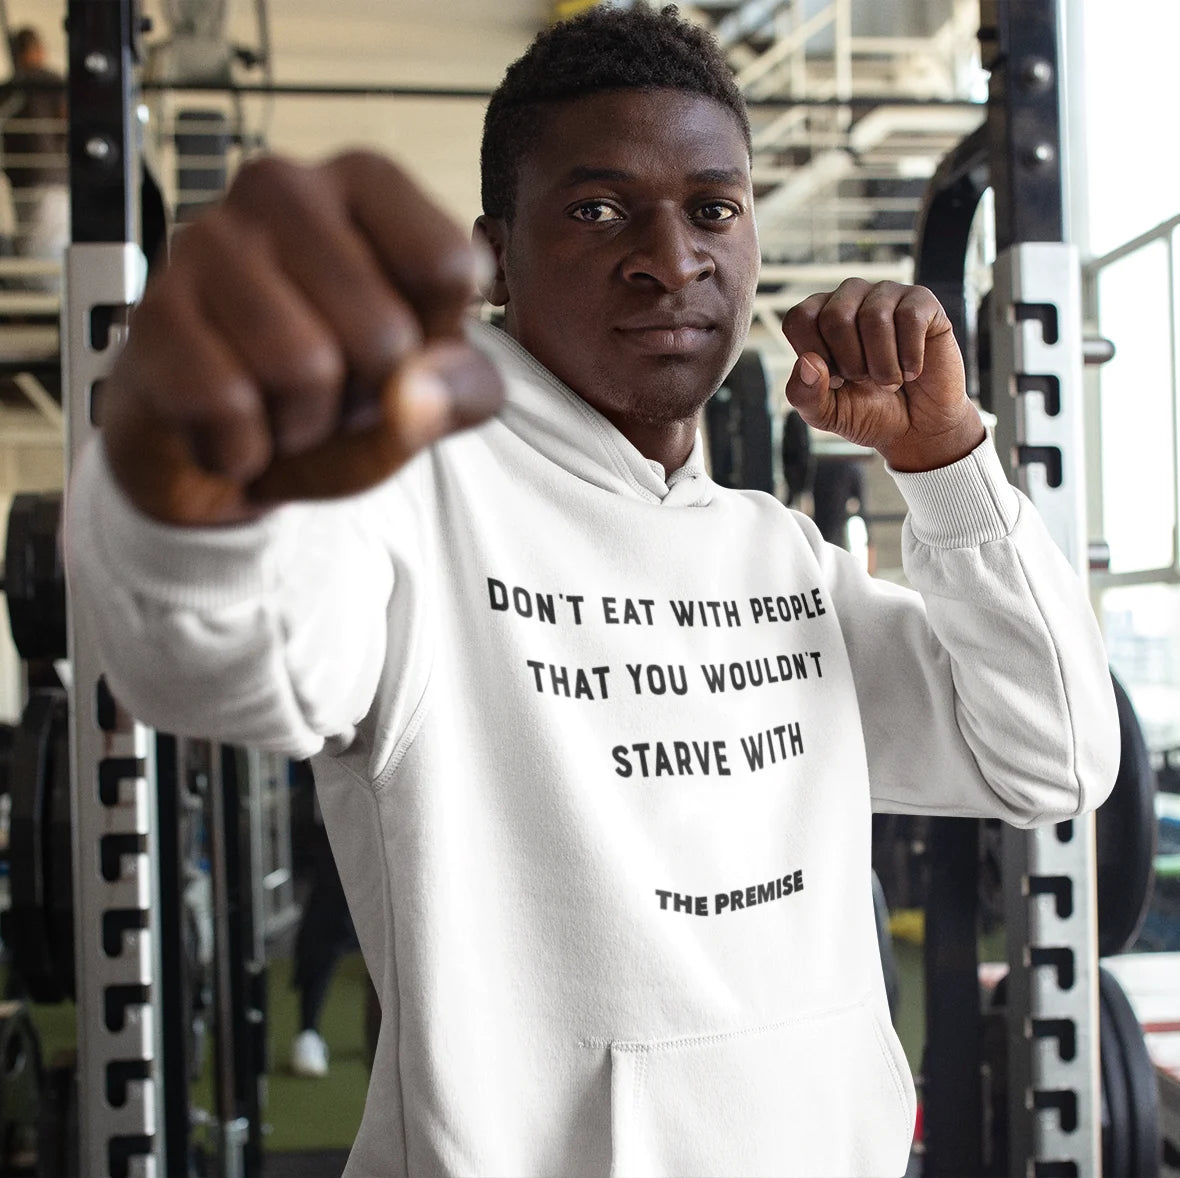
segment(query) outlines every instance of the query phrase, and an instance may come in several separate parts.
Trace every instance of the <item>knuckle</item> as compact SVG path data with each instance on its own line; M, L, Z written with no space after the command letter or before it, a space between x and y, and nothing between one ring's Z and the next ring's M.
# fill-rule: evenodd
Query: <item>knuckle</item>
M838 330L849 326L850 316L847 305L836 300L831 300L818 313L817 320L822 331Z
M169 269L186 269L205 256L210 235L209 223L213 218L211 211L203 214L188 224L179 228L173 235L170 245Z
M247 433L261 422L261 414L257 391L251 381L243 374L221 374L220 379L195 382L183 398L177 398L174 403L178 416L195 430L214 431L228 435Z
M367 182L398 183L407 181L407 175L399 166L387 157L375 151L359 148L353 148L341 152L330 158L323 166L327 172L348 182Z
M226 197L227 203L243 208L262 209L272 206L275 201L301 186L309 170L304 166L278 155L260 155L245 161L239 169Z
M859 314L859 319L863 327L873 328L883 332L893 328L894 316L892 308L878 301L871 301L862 305Z
M340 360L344 368L340 381L350 376L371 387L380 386L393 370L421 345L422 332L415 317L406 309L391 301L387 306L370 308L363 319L356 319L350 324Z
M783 320L784 330L793 333L800 332L810 324L815 319L815 312L807 307L806 304L796 304L785 313Z
M912 326L925 323L929 316L929 307L924 308L920 303L904 302L898 306L893 318L899 325Z
M342 387L347 375L347 363L342 350L335 340L326 334L307 341L294 359L298 365L290 380L291 387L301 387L316 396L333 395Z

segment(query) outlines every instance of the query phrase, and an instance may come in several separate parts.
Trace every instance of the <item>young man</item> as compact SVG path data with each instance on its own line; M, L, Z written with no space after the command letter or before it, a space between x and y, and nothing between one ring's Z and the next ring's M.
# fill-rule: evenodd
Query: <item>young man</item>
M1053 821L1099 803L1113 780L1118 742L1105 658L1084 593L1028 505L1007 484L970 402L947 318L926 290L852 281L793 310L784 326L799 355L787 393L807 419L879 449L907 497L906 569L923 596L872 581L808 522L764 495L720 490L704 473L698 414L734 360L748 328L758 266L746 114L721 57L699 30L642 8L598 11L541 35L490 103L483 153L487 297L506 312L506 333L463 323L476 256L410 180L383 160L355 153L310 170L271 160L245 168L223 205L180 237L170 268L151 283L103 399L103 436L77 471L68 513L74 598L106 635L112 684L131 709L156 725L309 755L365 956L383 1001L382 1035L350 1174L703 1174L886 1175L904 1171L915 1111L911 1080L887 1016L868 882L870 808Z

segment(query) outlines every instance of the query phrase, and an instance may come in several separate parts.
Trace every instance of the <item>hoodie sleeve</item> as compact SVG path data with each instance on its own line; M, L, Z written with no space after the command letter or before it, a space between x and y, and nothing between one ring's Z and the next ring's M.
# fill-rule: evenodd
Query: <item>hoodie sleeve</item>
M1107 658L1082 581L1064 559L1031 503L1008 483L989 440L965 458L947 468L914 474L892 472L909 508L903 535L903 565L916 592L871 579L846 552L818 541L852 664L863 722L875 810L997 817L1021 827L1064 819L1100 805L1113 786L1119 762L1119 729Z
M64 541L71 608L83 611L99 644L106 675L117 698L135 717L160 730L248 745L308 757L335 738L347 743L388 673L392 623L413 627L413 514L397 479L349 500L281 507L255 523L235 527L183 529L159 524L134 509L114 483L97 437L86 449L75 469L67 502ZM393 513L399 527L379 525Z

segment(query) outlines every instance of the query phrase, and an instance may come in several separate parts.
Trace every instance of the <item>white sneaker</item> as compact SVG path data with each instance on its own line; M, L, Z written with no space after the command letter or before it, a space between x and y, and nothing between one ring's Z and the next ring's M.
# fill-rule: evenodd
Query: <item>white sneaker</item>
M321 1036L312 1028L299 1033L293 1041L291 1056L291 1071L297 1076L318 1078L326 1076L328 1072L328 1048Z

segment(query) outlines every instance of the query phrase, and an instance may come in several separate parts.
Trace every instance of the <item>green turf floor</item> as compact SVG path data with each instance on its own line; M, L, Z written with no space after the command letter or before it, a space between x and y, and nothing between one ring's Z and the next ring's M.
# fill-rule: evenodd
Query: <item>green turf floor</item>
M268 1034L270 1069L266 1084L266 1148L268 1152L350 1148L359 1127L368 1081L364 1036L364 1022L368 983L363 962L358 952L343 959L325 1003L320 1030L330 1049L329 1076L318 1080L293 1076L289 1067L291 1043L298 1025L298 995L290 986L291 960L283 957L270 962L268 984ZM57 1052L72 1049L76 1041L73 1004L32 1006L32 1016L41 1037L43 1058L49 1063ZM210 1043L204 1073L190 1094L194 1107L211 1109L210 1082L212 1051Z
M365 1052L364 1023L369 980L360 954L346 956L336 974L325 1005L319 1031L330 1048L329 1076L318 1080L293 1076L289 1067L291 1041L298 1028L297 994L290 986L291 960L281 958L270 963L268 1036L270 1048L270 1072L267 1083L266 1150L300 1150L350 1147L359 1127L369 1076Z

